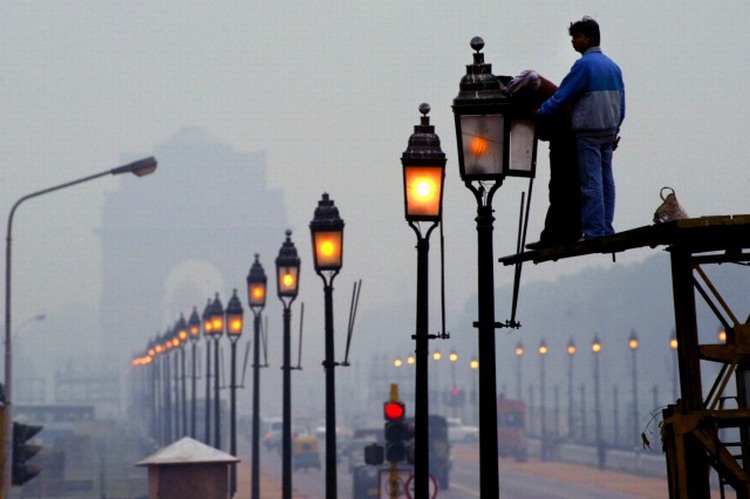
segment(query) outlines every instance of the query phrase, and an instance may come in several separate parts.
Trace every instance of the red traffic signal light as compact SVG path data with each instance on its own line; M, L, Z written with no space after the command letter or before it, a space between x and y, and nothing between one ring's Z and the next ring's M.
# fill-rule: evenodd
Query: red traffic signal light
M405 406L403 402L397 401L389 401L384 403L384 407L383 411L384 415L384 419L387 421L394 421L403 419L405 415Z

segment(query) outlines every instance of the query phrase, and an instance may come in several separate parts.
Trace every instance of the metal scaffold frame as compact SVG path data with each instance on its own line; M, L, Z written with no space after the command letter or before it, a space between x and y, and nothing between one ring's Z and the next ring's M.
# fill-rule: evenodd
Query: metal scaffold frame
M665 246L670 256L680 387L680 398L663 410L662 436L666 457L670 499L710 498L709 468L713 468L719 476L720 486L731 485L738 498L750 499L750 316L743 321L733 312L702 268L710 265L750 263L750 215L696 217L643 227L588 241L551 247L501 258L503 265L513 265L527 261L538 263L594 253L613 254L635 248ZM696 312L696 292L701 296L726 331L726 343L700 345ZM712 386L704 397L701 379L701 360L720 363L721 367ZM736 404L726 404L725 389L733 377L736 384ZM735 428L732 434L739 435L739 442L723 441L720 429Z

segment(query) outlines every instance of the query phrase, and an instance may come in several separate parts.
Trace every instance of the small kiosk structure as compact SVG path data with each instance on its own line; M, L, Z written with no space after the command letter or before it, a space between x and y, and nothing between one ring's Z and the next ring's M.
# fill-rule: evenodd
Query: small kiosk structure
M180 498L189 499L227 499L229 492L228 474L230 465L239 462L238 458L188 437L183 438L138 462L135 466L148 466L148 499Z

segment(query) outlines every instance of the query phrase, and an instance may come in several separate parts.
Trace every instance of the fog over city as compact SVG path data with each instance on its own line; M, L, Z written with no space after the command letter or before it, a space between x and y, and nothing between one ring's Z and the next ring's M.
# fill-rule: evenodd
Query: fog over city
M338 368L341 413L363 418L365 400L386 398L388 382L399 380L408 389L410 376L391 371L392 359L414 351L416 256L414 232L405 223L400 158L425 101L447 157L444 216L446 326L452 338L431 343L430 350L457 351L463 362L476 355L476 203L459 179L452 102L473 52L468 42L477 34L485 39L484 55L496 75L513 75L530 68L558 84L578 57L567 33L569 23L589 14L601 24L603 51L621 66L626 86L627 112L614 162L617 197L615 229L620 231L651 224L662 186L671 186L690 216L748 213L750 187L744 131L750 129L750 107L743 91L748 64L750 4L737 0L715 3L667 0L659 2L557 1L458 2L447 0L405 2L247 1L66 1L0 3L0 116L0 209L5 215L22 195L153 155L161 164L149 177L108 177L27 202L15 214L12 239L14 373L36 380L34 402L54 403L54 373L67 368L89 373L109 369L128 377L130 359L179 318L219 292L224 306L236 287L247 315L241 351L250 335L252 314L247 310L245 278L257 252L268 276L269 369L263 371L264 416L279 415L282 313L274 279L274 260L289 228L301 259L300 292L292 310L295 364L301 307L304 302L303 371L293 373L295 410L319 417L323 410L323 283L313 270L308 226L321 194L329 193L345 222L344 265L334 284L337 361L343 360L353 283L363 280L348 368ZM619 254L614 264L610 255L593 255L524 267L519 309L520 331L498 331L498 387L516 394L512 350L520 338L531 351L543 336L558 349L549 369L562 376L566 358L560 353L571 336L585 345L595 333L625 341L633 327L644 337L668 338L672 325L668 258L647 247ZM170 262L178 271L153 303L123 299L114 325L101 312L105 284L102 241L105 199L117 200L119 217L142 212L144 199L159 199L151 215L130 221L139 228L175 217L196 233L219 224L228 236L214 242L217 258ZM494 257L515 252L520 197L528 181L508 178L495 196ZM529 240L537 240L547 206L548 143L540 142L529 224ZM439 237L433 233L430 256L430 332L441 331ZM614 277L644 267L663 277L660 297L640 288L623 289ZM139 264L126 270L130 285L151 278L150 248L124 245L120 250ZM497 320L509 319L512 267L495 267ZM603 309L593 304L607 294L665 301L653 320L632 302ZM193 141L206 156L205 164L188 167L157 152ZM247 168L258 175L245 186L244 167L209 160L212 148L248 160ZM249 196L260 187L259 195L281 196L273 214ZM261 240L254 234L231 235L266 223L279 220ZM663 393L672 385L668 366L658 372ZM240 394L240 412L250 413L250 390ZM558 300L541 299L546 286L558 286ZM669 366L666 349L651 360ZM604 286L596 292L586 289L587 278ZM550 317L550 302L559 306L560 318ZM435 371L447 384L448 366ZM222 275L217 268L236 268L235 275ZM115 356L106 345L110 340L119 346ZM627 361L613 362L627 375ZM472 374L461 364L466 384Z

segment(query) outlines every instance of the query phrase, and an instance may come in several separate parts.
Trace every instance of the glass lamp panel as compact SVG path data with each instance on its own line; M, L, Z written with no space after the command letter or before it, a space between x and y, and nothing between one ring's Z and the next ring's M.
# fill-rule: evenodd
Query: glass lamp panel
M278 295L281 296L296 296L298 288L298 276L299 268L292 266L282 266L277 269L278 275L277 273Z
M315 255L317 267L321 270L334 270L339 269L342 265L342 245L343 231L319 231L314 233L315 251Z
M253 283L248 286L248 302L251 307L263 307L265 304L266 291L266 287L265 283Z
M503 114L495 115L464 115L460 117L462 141L462 149L464 169L464 174L470 176L494 176L503 174L503 165L505 145L504 128L505 123Z
M210 317L211 325L211 334L215 336L219 336L223 333L224 327L224 319L222 315L216 315Z
M191 339L192 338L199 338L200 334L200 327L197 325L191 325L189 331Z
M230 336L240 336L242 332L243 324L243 316L240 314L233 315L227 315L227 334Z
M510 134L511 138L509 168L507 174L510 175L533 177L535 173L534 171L535 153L535 130L533 121L529 120L512 120Z
M404 166L404 172L406 211L407 220L411 217L432 217L439 218L441 214L442 185L445 170L441 167L429 166Z

